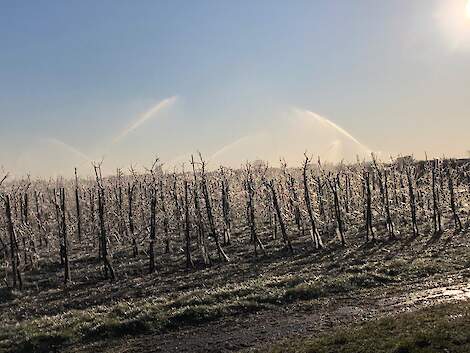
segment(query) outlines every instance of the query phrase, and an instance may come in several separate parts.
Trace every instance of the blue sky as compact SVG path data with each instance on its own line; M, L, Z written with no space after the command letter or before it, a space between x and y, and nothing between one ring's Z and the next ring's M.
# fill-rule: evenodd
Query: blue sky
M0 162L8 169L46 174L55 170L54 159L60 145L49 141L59 141L71 147L59 153L65 160L72 149L94 160L103 157L111 168L131 163L144 164L156 154L168 161L199 149L209 156L237 140L277 125L293 108L308 110L327 117L374 151L396 154L400 153L462 155L470 148L470 19L465 17L465 0L406 0L268 1L39 1L0 1ZM169 99L170 103L155 112L116 143L116 138L160 103ZM45 167L28 168L27 161L43 159Z

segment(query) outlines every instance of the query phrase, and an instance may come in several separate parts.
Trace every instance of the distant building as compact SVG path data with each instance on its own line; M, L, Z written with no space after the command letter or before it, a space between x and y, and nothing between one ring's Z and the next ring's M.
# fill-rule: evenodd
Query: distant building
M396 159L396 163L401 167L405 166L406 165L411 164L415 161L414 160L413 156L407 155L409 156L405 156L399 157Z
M253 168L256 169L263 169L267 167L268 165L266 161L258 159L259 160L255 160L251 163Z

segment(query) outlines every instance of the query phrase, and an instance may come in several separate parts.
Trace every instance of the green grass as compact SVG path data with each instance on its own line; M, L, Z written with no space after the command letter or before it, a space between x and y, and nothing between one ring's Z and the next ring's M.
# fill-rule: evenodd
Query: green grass
M167 331L186 325L194 325L206 323L227 316L252 312L299 301L308 301L336 295L347 295L356 291L384 286L409 280L419 279L438 273L449 271L453 269L438 262L434 257L413 260L392 259L388 261L360 263L344 265L344 269L323 274L312 274L307 270L292 274L265 276L235 284L231 283L204 290L199 289L160 297L153 297L142 299L132 299L107 305L101 305L79 310L71 310L59 315L27 319L18 323L5 323L0 331L0 352L44 352L56 349L65 345L120 337L124 336ZM10 298L10 293L4 294ZM16 300L12 294L11 300Z
M286 341L262 351L266 353L358 353L378 353L382 352L399 353L413 353L470 352L470 302L459 302L438 305L410 313L403 313L396 316L369 321L359 325L344 327L317 338L294 340Z
M192 325L212 321L225 316L262 310L275 305L282 305L302 300L309 300L358 289L375 287L393 281L389 276L373 273L349 273L334 277L320 278L306 282L300 277L291 276L247 281L239 285L228 285L204 291L199 290L186 293L173 298L153 298L123 302L108 306L100 306L83 310L72 310L62 315L48 316L33 320L27 320L17 325L8 325L0 335L0 351L23 352L36 351L40 352L50 350L57 346L84 341L89 341L169 330L186 325ZM17 342L13 350L11 342Z

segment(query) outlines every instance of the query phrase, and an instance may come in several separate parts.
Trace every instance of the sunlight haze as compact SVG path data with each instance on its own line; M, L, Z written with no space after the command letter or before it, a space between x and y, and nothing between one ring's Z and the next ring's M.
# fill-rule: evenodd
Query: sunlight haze
M146 167L157 154L169 169L189 163L189 156L200 151L214 169L220 164L236 168L249 160L262 159L277 167L281 157L291 166L299 166L305 152L333 163L367 158L373 151L386 158L399 155L464 157L470 148L470 1L458 0L257 1L90 1L50 1L3 2L0 11L0 165L15 175L51 176L72 174L75 166L83 176L92 172L91 161L103 161L103 171L113 173L116 168Z

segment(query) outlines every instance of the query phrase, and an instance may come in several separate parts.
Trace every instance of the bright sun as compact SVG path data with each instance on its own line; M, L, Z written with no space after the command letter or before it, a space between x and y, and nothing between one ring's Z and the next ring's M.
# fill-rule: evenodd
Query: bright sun
M465 49L465 50L470 49L470 0L445 0L436 2L437 5L435 9L434 16L445 41L452 50Z

